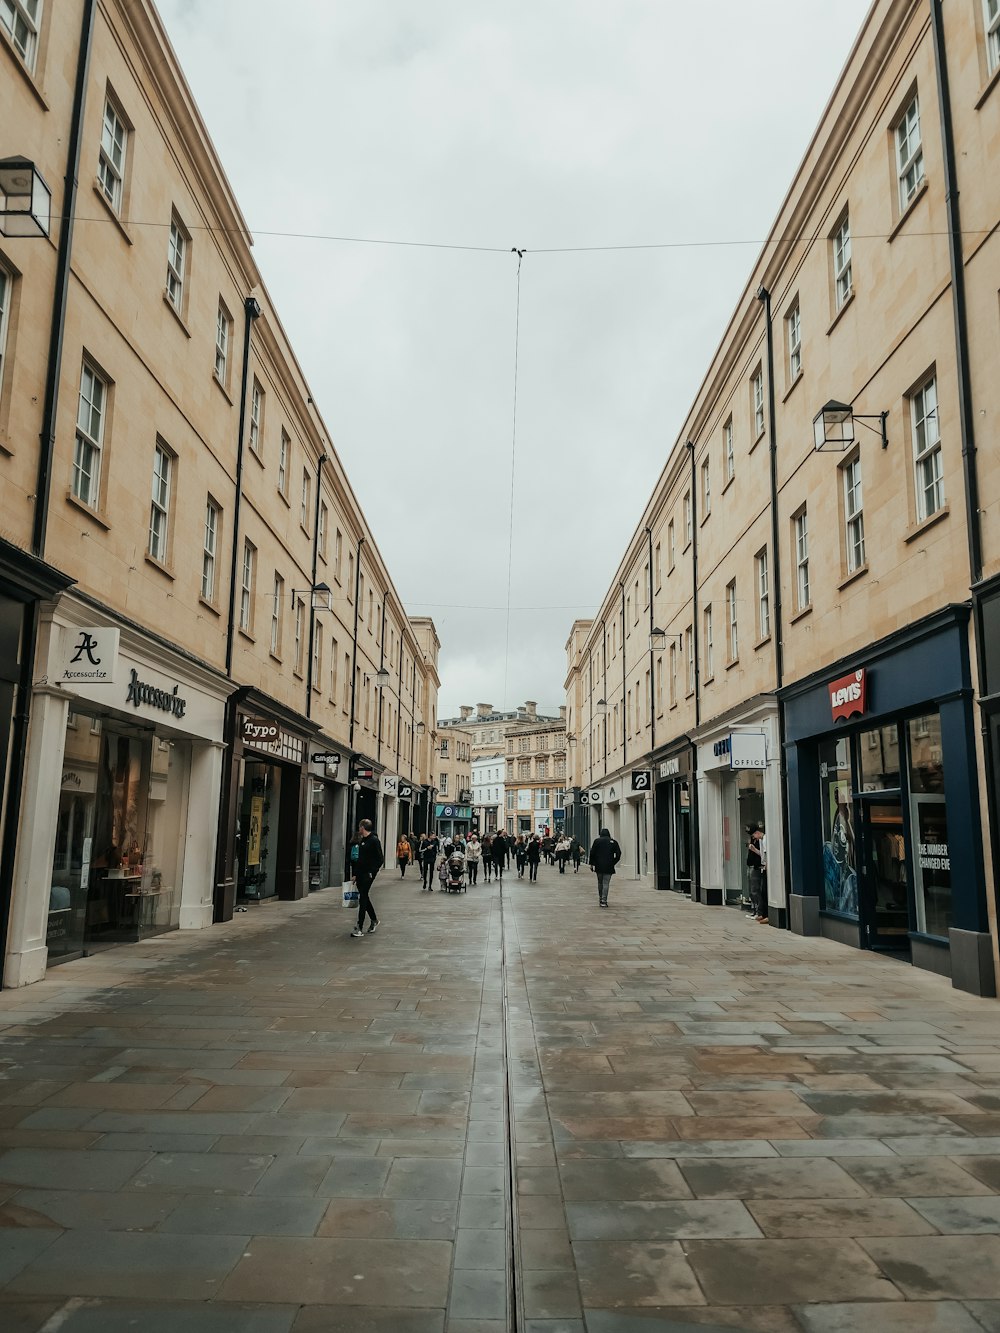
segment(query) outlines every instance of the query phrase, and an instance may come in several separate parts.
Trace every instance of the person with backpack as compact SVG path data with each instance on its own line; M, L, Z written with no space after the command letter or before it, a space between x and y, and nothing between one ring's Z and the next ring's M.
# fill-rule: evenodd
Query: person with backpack
M384 863L384 853L370 819L365 818L360 821L357 839L351 849L352 880L358 888L359 900L359 911L356 927L350 934L357 939L365 934L363 927L366 916L372 921L367 934L374 933L380 923L370 899L371 885Z
M611 836L608 828L601 828L599 837L594 841L590 851L589 862L596 875L598 882L599 904L600 908L607 908L611 876L615 875L615 868L622 855L620 845Z

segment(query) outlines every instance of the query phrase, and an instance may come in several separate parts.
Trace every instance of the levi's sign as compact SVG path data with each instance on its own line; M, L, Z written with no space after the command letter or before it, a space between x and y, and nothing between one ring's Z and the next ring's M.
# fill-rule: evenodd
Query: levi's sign
M866 670L861 668L830 683L828 687L833 721L846 720L855 715L863 715L867 709L867 683Z

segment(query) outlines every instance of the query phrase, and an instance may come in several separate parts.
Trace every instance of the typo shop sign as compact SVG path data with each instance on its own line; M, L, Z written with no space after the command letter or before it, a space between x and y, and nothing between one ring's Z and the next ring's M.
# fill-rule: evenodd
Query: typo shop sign
M280 729L277 723L247 716L242 717L242 738L244 743L257 747L272 746L280 741Z
M172 691L163 689L141 680L136 670L131 668L125 703L131 703L136 710L143 705L166 712L178 719L183 718L187 707L187 700L179 694L179 686L175 684Z
M863 715L867 710L868 701L867 694L868 681L865 667L861 668L830 683L828 687L833 721L845 721L856 715Z

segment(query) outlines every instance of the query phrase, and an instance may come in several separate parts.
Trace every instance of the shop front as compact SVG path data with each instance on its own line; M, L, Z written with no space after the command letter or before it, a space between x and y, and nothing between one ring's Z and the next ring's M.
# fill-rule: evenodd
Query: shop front
M215 846L225 704L230 685L221 675L127 625L114 623L77 598L69 595L42 617L37 674L51 683L36 688L27 756L27 774L5 976L6 985L23 985L43 975L47 965L181 927L198 928L212 923L209 886Z
M713 905L741 906L750 902L747 855L750 832L760 828L765 836L766 877L771 924L784 927L787 917L783 886L783 815L780 777L777 703L773 697L759 697L751 705L701 728L697 736L699 873L694 892L695 899Z
M471 805L440 803L435 804L435 817L438 834L443 839L459 835L466 837L470 831L472 816L472 809Z
M874 645L871 649L783 691L789 768L789 825L792 873L791 926L800 933L818 933L853 946L885 952L951 978L956 987L987 996L996 992L987 914L975 752L974 711L968 645L969 607L956 605Z
M686 737L681 744L666 748L653 762L655 850L655 887L660 890L671 890L690 895L696 876L697 821L696 800L696 751Z
M230 920L235 907L271 899L294 900L305 896L310 887L309 848L313 811L310 747L316 745L317 727L252 687L243 687L231 698L227 716L228 759L221 815L215 901L215 919Z
M347 813L347 785L348 753L321 736L310 745L310 801L308 855L309 892L341 885L340 869L345 857L344 836Z

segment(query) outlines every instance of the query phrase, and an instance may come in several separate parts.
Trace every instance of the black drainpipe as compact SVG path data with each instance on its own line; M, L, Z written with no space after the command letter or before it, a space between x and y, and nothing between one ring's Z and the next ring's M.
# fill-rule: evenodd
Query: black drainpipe
M622 663L622 685L623 689L622 702L622 742L623 758L622 765L623 771L627 762L627 727L629 720L626 715L627 678L626 655L626 613L625 584L623 580L620 584L622 601L622 624L623 628L621 641Z
M770 573L770 589L772 601L776 692L780 690L783 684L783 622L778 497L773 325L769 290L761 284L756 295L764 306L768 379L768 402L770 501L772 566ZM780 924L787 927L791 888L789 810L784 705L776 693L778 729L779 796L782 815L782 829L784 920Z
M649 623L650 645L649 653L650 675L650 695L649 699L650 717L650 756L656 751L656 692L655 663L654 653L652 645L652 633L654 626L654 597L655 593L654 582L652 530L647 525L646 530L648 540L649 598Z
M695 444L689 440L686 444L690 458L692 577L692 641L694 664L695 731L700 727L701 714L698 618L699 606L698 591L697 486ZM691 899L700 900L700 835L697 793L697 744L692 744L692 779L694 790L691 804L692 816L692 845L693 859L691 889Z
M261 315L261 308L254 297L246 297L244 303L245 318L241 389L235 481L232 546L226 648L226 674L231 677L235 635L237 574L239 558L239 539L243 484L243 468L245 452L245 431L252 324Z
M379 683L378 690L377 729L378 727L377 758L381 763L383 711L384 705L384 686ZM385 657L385 633L387 596L383 593L382 602L381 627L380 658L379 672L384 671Z
M982 544L974 429L973 398L971 380L962 234L960 221L959 198L942 1L932 0L930 6L942 136L945 199L948 216L948 232L956 348L957 376L971 582L976 585L982 578Z
M350 848L354 832L353 825L353 815L356 808L354 785L356 779L354 775L354 746L356 703L356 669L357 665L361 551L365 540L363 536L358 539L355 560L354 614L352 657L351 662L350 713L349 744L350 749L348 779L345 848L346 853L345 868L345 881L351 877Z
M316 613L313 603L313 597L317 582L318 561L319 524L323 465L329 460L325 452L320 455L317 463L313 542L311 576L307 671L306 676L306 717L311 719L311 700L313 681L313 659L315 636L315 621Z

